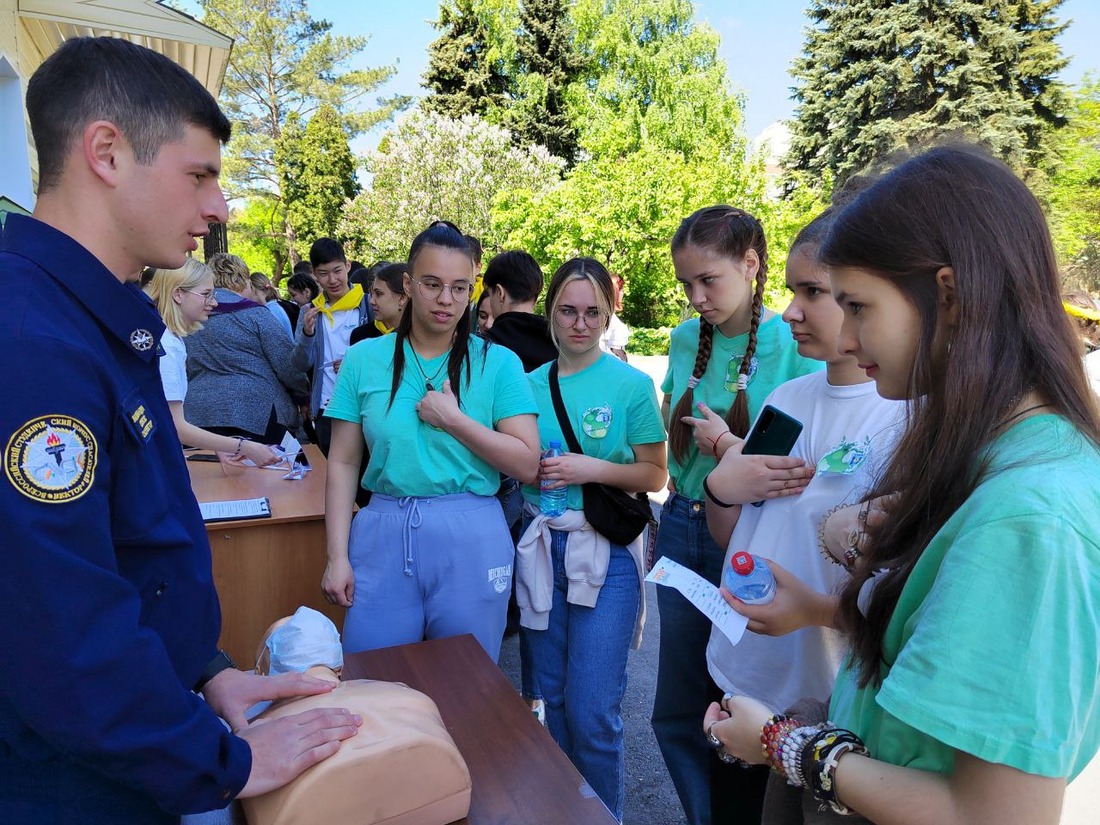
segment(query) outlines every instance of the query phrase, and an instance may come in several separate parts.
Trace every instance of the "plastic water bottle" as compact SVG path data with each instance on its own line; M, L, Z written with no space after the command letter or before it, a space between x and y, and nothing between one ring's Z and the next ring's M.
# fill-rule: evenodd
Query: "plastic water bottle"
M764 559L743 551L733 553L729 567L725 572L725 586L733 595L746 604L769 604L774 598L776 587L774 575Z
M564 486L556 489L551 489L547 487L548 482L544 480L540 484L540 499L539 503L540 511L545 515L551 517L559 516L565 513L568 488ZM551 458L563 455L560 441L550 440L548 449L541 454L541 458Z

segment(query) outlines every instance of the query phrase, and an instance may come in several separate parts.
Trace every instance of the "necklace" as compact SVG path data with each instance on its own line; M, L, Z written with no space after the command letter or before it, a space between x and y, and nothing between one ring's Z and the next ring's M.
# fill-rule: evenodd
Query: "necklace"
M413 355L414 361L421 376L425 382L426 391L434 391L435 389L433 382L437 381L444 370L447 368L449 359L445 359L443 363L433 376L429 379L411 340L409 342L409 348Z
M1012 423L1026 415L1027 413L1049 406L1049 403L1040 403L1028 407L1010 416L996 426L995 430L1004 430Z

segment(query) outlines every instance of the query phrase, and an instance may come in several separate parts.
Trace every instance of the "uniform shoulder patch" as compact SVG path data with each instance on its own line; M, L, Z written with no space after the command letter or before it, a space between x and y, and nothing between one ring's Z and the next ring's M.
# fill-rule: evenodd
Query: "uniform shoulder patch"
M62 503L74 500L85 494L92 485L98 457L98 445L89 428L81 421L70 416L58 414L42 416L29 421L15 432L9 440L4 453L5 474L13 486L27 498L46 503Z

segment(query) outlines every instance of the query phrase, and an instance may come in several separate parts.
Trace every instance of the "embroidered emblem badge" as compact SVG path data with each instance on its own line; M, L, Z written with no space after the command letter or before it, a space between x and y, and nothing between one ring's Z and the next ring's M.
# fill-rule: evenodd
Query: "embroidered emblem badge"
M15 488L28 498L47 503L62 503L79 498L91 487L98 458L98 445L93 435L85 424L77 419L63 415L48 415L31 420L13 434L5 449L4 462L6 476Z
M602 439L607 435L613 419L613 412L610 406L606 405L586 409L582 419L582 430L587 436L597 439Z
M130 334L129 342L134 349L140 352L144 352L150 350L154 343L154 339L151 333L145 329L136 329Z

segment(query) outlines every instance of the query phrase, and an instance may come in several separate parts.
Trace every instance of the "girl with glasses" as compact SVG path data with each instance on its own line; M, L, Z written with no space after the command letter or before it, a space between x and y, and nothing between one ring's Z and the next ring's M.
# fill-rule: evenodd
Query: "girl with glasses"
M838 213L819 252L844 315L838 344L873 378L880 396L907 402L909 422L889 465L867 497L892 496L885 518L868 526L840 599L839 615L851 652L834 685L828 722L816 725L771 716L773 709L740 695L711 706L704 721L728 755L754 763L766 762L808 793L803 810L825 804L838 813L853 811L880 825L991 823L1002 825L1056 825L1066 787L1100 748L1100 539L1100 420L1059 295L1059 274L1046 221L1034 195L1006 166L972 147L952 146L927 151L881 176Z
M214 293L213 273L207 266L189 258L183 267L173 270L157 270L145 290L155 302L166 327L160 343L164 351L159 363L163 388L181 444L223 453L236 460L249 459L259 467L277 463L281 459L269 446L239 437L216 434L189 423L184 416L184 403L188 385L186 364L187 354L182 338L200 329L218 303Z
M327 566L321 586L330 602L349 608L343 631L344 650L352 652L471 632L495 662L503 636L512 577L513 545L496 493L502 473L531 482L538 470L538 435L534 403L518 357L471 334L472 252L466 240L453 226L438 221L415 237L409 253L404 288L409 297L395 334L363 341L349 349L326 414L334 420L326 490ZM364 445L371 453L361 485L374 493L368 506L351 519Z
M530 649L535 676L546 705L546 721L550 733L615 816L622 819L624 788L623 730L621 712L629 647L640 644L644 616L643 581L645 530L628 546L615 544L592 529L584 514L581 485L594 481L635 493L659 490L666 480L664 430L651 379L600 348L600 338L606 330L614 301L611 277L602 265L590 258L575 258L562 265L551 279L546 298L551 335L559 351L558 359L527 374L538 406L540 442L566 441L551 395L552 366L555 370L564 409L583 453L542 460L538 482L567 490L567 512L554 518L538 513L539 486L529 484L522 487L530 522L517 551L517 598Z
M749 213L726 205L701 209L684 219L671 241L675 273L698 317L684 322L672 331L668 371L662 386L669 436L670 495L662 509L656 550L718 586L726 550L714 541L707 529L703 480L715 466L714 444L727 430L742 439L769 392L788 380L821 369L823 363L800 356L788 326L762 304L768 263L767 243L761 223ZM657 683L652 720L654 732L689 823L696 825L711 823L711 768L714 757L698 727L698 712L719 692L709 678L705 654L712 623L683 596L671 588L657 588L661 633ZM759 486L753 501L801 491L811 474L801 460L758 456L750 463L757 471ZM746 788L729 787L749 822L762 803L761 783L745 777ZM703 403L717 414L710 419L704 418L696 404Z

